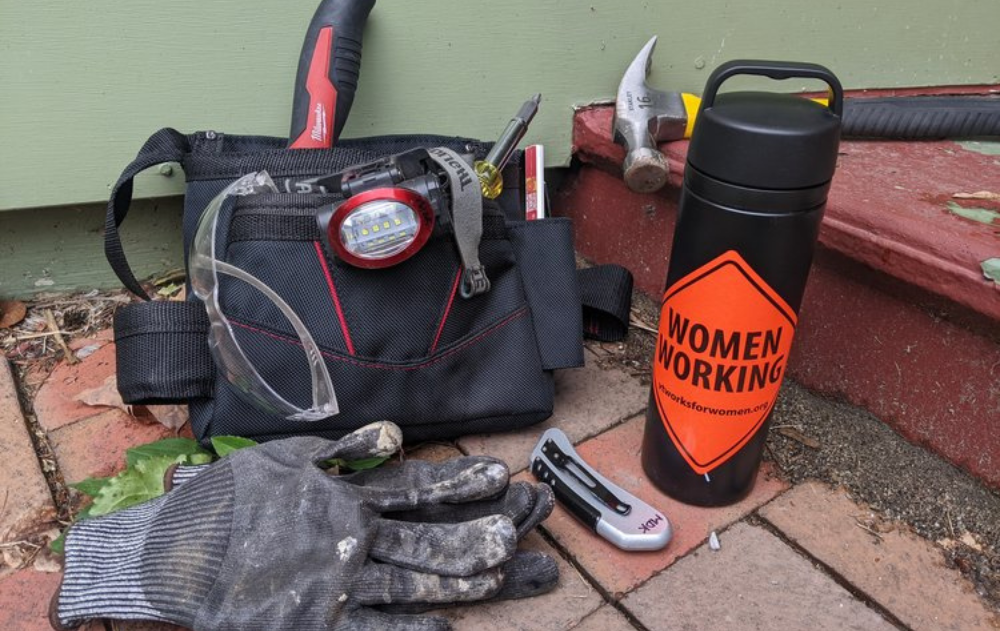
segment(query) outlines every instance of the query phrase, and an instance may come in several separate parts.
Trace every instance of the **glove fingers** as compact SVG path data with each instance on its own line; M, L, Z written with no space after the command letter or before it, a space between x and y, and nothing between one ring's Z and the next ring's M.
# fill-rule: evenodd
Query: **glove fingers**
M515 525L519 525L532 513L537 497L535 485L527 482L513 482L503 494L496 498L458 504L449 504L422 506L410 511L399 512L385 515L390 518L404 521L446 523L458 523L475 520L488 515L504 515L510 518Z
M386 613L367 608L360 608L343 617L333 631L451 631L452 627L448 620L437 616L399 615Z
M492 463L506 467L505 463L498 459L486 456L461 456L438 462L419 460L406 460L397 466L376 468L361 471L352 475L352 484L369 488L380 488L397 487L403 484L414 486L429 486L454 477L477 463Z
M426 505L465 502L495 497L506 488L509 480L509 471L503 462L495 459L482 457L456 458L444 463L432 463L420 461L408 461L399 466L365 471L351 477L351 483L363 487L361 494L368 506L379 512L390 512L414 509Z
M332 443L330 453L322 455L320 459L340 458L346 460L361 460L370 458L391 456L399 450L403 442L402 433L398 426L388 421L381 421L364 426Z
M548 517L553 511L555 504L555 497L552 488L546 484L542 484L534 485L529 483L525 483L532 487L535 494L535 498L529 514L519 521L515 521L517 528L517 537L519 541Z
M503 576L499 566L469 577L451 577L413 571L390 564L369 562L362 569L352 588L352 598L361 605L386 605L396 603L442 603L475 601L489 598L498 593L502 586Z
M474 521L454 524L420 523L385 520L378 520L378 530L368 554L371 558L420 572L426 572L448 576L467 577L498 566L512 558L517 547L516 530L511 520L504 515L490 515Z
M519 599L536 596L549 592L557 586L559 579L559 567L550 555L535 551L518 551L512 559L503 565L502 571L504 578L501 588L497 593L482 602L490 602ZM435 604L410 603L406 604L392 604L379 607L383 612L414 614L462 603Z
M510 600L531 597L547 593L557 586L559 578L559 569L554 559L547 554L538 551L526 550L517 552L514 557L503 566L504 582L499 592L494 596L492 600Z

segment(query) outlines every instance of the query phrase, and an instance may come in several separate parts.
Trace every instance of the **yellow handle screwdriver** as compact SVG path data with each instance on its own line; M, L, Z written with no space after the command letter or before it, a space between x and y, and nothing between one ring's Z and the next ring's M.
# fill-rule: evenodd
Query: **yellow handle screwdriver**
M483 196L489 199L496 199L501 193L503 189L503 180L501 172L518 144L525 134L530 123L537 112L541 98L541 94L536 94L522 105L517 114L511 120L484 160L475 162L474 168L480 182Z

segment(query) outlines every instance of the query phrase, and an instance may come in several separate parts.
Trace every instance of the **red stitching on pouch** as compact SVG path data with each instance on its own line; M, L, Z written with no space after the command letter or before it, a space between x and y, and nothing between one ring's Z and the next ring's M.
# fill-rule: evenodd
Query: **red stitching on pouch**
M320 241L313 241L320 264L326 278L328 286L340 324L341 328L349 354L355 355L355 351L344 314L343 313L332 275L326 262L325 256Z
M411 371L434 365L478 342L512 322L528 314L528 308L524 306L471 339L430 361L412 366L399 366L387 364L364 362L336 355L327 351L320 351L323 356L333 360L349 363L364 368L372 368L377 369ZM270 332L238 321L230 317L229 319L232 324L251 331L262 334L273 339L301 347L301 341Z
M433 354L436 349L454 301L455 296L462 276L463 270L462 266L459 266L451 291L446 307L432 344L429 350L429 354Z

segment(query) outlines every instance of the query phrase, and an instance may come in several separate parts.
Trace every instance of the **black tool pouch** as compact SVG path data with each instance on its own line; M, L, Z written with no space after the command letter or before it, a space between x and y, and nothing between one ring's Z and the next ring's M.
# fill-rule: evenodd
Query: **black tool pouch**
M256 276L279 294L307 325L322 353L336 391L340 414L315 422L290 421L247 404L216 368L208 346L208 320L204 306L189 290L186 302L143 301L121 308L115 318L119 388L126 403L189 403L192 427L198 439L231 434L263 440L298 434L338 437L368 422L389 419L401 425L408 441L508 430L541 421L553 412L553 370L583 365L581 301L569 219L517 220L499 204L486 204L479 254L492 285L489 293L465 299L456 294L461 265L453 239L435 234L414 257L396 266L378 270L357 269L331 258L322 246L315 215L331 196L285 193L239 198L220 219L223 260ZM186 257L202 210L227 185L248 172L266 170L276 182L328 174L420 146L441 146L482 157L489 147L477 141L433 136L407 136L344 140L331 150L286 150L284 139L201 133L186 136L167 128L153 135L115 185L108 208L105 253L124 286L143 298L147 295L128 267L117 230L128 210L134 175L161 162L179 162L187 178L183 231ZM306 359L294 330L274 306L242 282L226 278L220 285L220 301L240 343L259 373L291 402L308 407L311 385ZM603 271L596 302L612 315L606 339L624 336L632 278L621 268ZM504 174L511 191L519 189L516 164Z

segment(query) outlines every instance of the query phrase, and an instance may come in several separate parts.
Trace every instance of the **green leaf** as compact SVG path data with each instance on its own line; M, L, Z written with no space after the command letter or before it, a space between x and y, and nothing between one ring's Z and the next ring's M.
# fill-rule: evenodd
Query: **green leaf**
M211 438L211 443L217 454L220 458L234 451L245 448L255 446L259 444L252 440L236 436L220 436Z
M1000 218L1000 212L984 208L967 208L950 201L946 204L950 212L963 218L987 224L992 224L994 220Z
M357 471L365 470L375 468L381 465L390 459L389 457L375 457L364 459L344 462L344 466L349 469Z
M209 453L199 454L192 454L187 456L187 460L185 464L192 465L199 465L211 463L215 458L215 456Z
M186 456L185 464L193 464L186 457L198 455L211 455L209 451L201 447L195 440L188 438L167 438L126 450L126 462L128 467L132 467L145 458L154 457L167 457L174 459L180 456Z
M160 288L156 293L161 296L168 297L172 295L178 291L181 287L181 285L174 283L170 283Z
M90 497L96 497L102 488L103 488L110 482L112 478L88 478L78 482L69 484L67 485L81 492Z
M183 463L185 456L170 457L166 456L151 456L140 460L110 480L95 498L89 512L90 516L106 515L152 499L164 494L163 478L168 467L175 463Z
M389 457L374 457L370 458L350 461L338 458L327 460L320 464L327 468L338 467L350 469L356 471L366 470L378 467L389 459Z
M994 281L995 283L1000 284L1000 258L991 258L981 262L981 267L985 277Z

